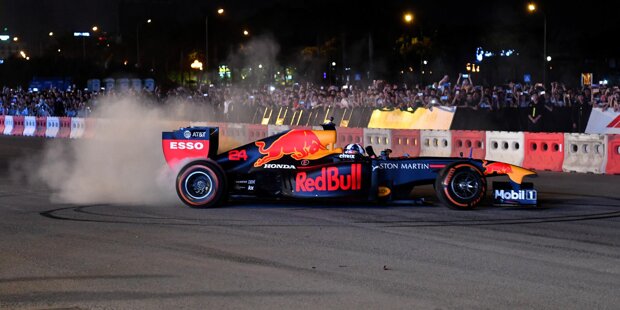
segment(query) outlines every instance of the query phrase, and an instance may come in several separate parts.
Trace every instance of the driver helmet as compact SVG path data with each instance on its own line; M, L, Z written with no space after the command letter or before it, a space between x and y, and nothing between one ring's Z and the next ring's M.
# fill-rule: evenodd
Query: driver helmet
M356 154L365 155L365 151L363 147L359 144L349 144L345 146L344 150L344 154Z

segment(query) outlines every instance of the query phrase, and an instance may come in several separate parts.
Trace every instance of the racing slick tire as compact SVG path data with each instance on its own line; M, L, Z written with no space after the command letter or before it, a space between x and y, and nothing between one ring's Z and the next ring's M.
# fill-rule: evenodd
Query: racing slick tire
M443 170L437 178L435 182L435 187L437 196L441 202L450 208L460 210L465 210L472 209L479 205L486 195L487 184L486 179L480 170L472 164L464 162L458 162L450 165Z
M194 208L207 208L219 206L225 200L226 192L226 182L225 173L221 167L212 160L209 159L190 162L181 169L177 176L176 183L176 190L179 197L187 206Z

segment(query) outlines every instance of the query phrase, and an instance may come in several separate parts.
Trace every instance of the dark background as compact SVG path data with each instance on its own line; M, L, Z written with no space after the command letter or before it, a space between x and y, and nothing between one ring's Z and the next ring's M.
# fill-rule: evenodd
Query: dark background
M37 0L1 0L0 5L0 25L8 29L5 33L20 37L20 48L27 51L31 58L28 62L15 55L0 66L0 82L6 85L27 83L33 76L49 76L72 77L75 82L82 83L87 79L120 76L156 77L160 82L183 82L189 74L189 65L193 59L205 59L205 17L209 15L209 68L213 73L217 65L226 64L232 68L234 81L239 79L243 67L255 67L258 61L266 62L267 77L285 67L295 67L295 79L328 82L345 82L347 74L352 80L356 73L364 80L380 78L398 81L429 83L438 80L446 73L454 77L465 70L465 64L475 62L475 48L480 46L487 50L514 49L519 55L489 58L478 64L481 70L473 76L476 83L491 84L523 79L523 74L531 74L534 81L542 80L543 57L543 11L547 19L547 54L553 58L548 67L547 81L560 80L570 85L578 85L580 72L593 72L595 81L606 79L613 83L618 81L620 52L618 39L620 4L613 2L569 3L565 1L541 1L535 14L528 14L525 1L381 1L368 3L356 1L236 1L214 2L191 0L136 0L88 1L66 0L45 1ZM427 43L422 48L403 49L399 39L409 39L425 37ZM73 31L89 31L94 24L101 28L96 36L84 40L73 37ZM140 65L136 66L136 26L140 27ZM414 23L406 25L401 17L408 10L415 15ZM277 53L269 52L265 59L253 59L266 48ZM214 12L220 7L227 11L222 17ZM369 54L369 39L372 39L372 60ZM242 36L242 29L250 30L250 36ZM421 64L422 58L429 61L427 67ZM147 18L153 18L153 24L144 23Z

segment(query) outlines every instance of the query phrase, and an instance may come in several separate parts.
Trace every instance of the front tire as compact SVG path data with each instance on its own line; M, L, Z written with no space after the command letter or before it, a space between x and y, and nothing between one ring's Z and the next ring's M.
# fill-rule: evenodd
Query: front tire
M478 206L485 197L487 188L486 179L479 169L471 164L462 162L453 164L445 168L435 181L435 189L438 197L441 202L452 209L465 210L472 209Z
M222 201L226 193L226 182L224 170L218 164L211 160L201 160L192 162L183 167L177 176L176 183L176 188L179 198L187 205L193 208L208 208L218 206Z

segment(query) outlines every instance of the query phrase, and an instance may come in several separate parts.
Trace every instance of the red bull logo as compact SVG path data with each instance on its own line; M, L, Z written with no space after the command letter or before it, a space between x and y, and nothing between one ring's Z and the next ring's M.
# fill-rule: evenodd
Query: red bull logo
M277 160L286 155L290 155L293 159L298 160L305 159L322 151L326 151L327 149L321 142L317 134L310 130L291 130L274 141L269 147L265 148L265 141L259 141L255 142L259 152L265 156L258 159L254 164L255 167L259 167L272 161Z
M361 164L352 164L350 170L350 174L341 174L338 167L332 167L322 168L320 174L316 176L309 177L307 172L298 172L295 179L295 192L302 192L327 191L334 191L361 190Z
M506 163L497 162L484 165L483 166L485 169L484 174L487 175L495 173L498 174L510 174L513 172L512 165Z

